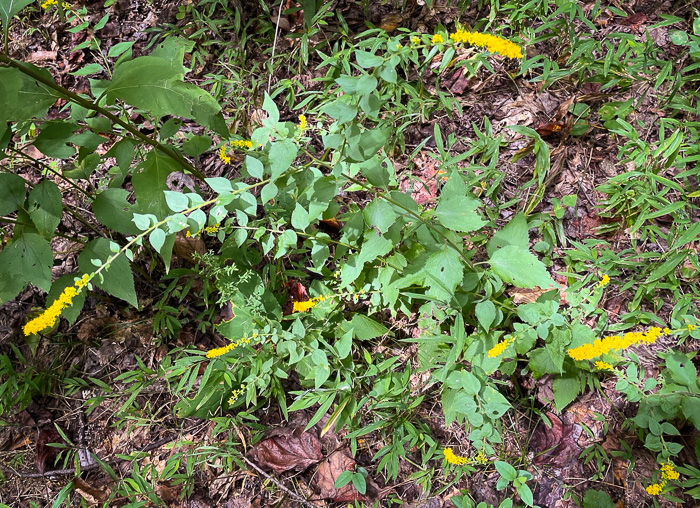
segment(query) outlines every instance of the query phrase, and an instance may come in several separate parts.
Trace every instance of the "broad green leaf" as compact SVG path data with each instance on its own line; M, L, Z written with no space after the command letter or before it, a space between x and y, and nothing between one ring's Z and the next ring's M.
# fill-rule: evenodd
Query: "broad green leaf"
M353 334L358 340L368 340L383 336L390 331L382 324L367 316L358 313L354 315L350 323L352 328Z
M252 156L246 155L245 160L245 166L248 173L251 177L262 180L264 173L264 166L260 160Z
M477 230L484 226L486 223L476 211L481 204L478 200L464 196L455 196L445 199L441 199L435 213L438 220L442 225L452 230L462 232L469 232Z
M19 208L23 206L26 193L25 180L21 177L11 173L6 173L2 172L0 175L0 215L7 215L15 211Z
M369 68L376 67L380 65L385 61L383 57L366 51L360 50L356 50L355 55L358 65L363 68Z
M4 32L7 33L10 19L20 12L24 7L32 3L32 0L0 0L0 19L2 22Z
M308 227L310 222L309 215L308 211L298 202L297 202L291 216L291 223L294 228L298 230L304 231Z
M166 182L169 174L179 169L179 165L172 159L153 149L148 155L141 165L143 170L133 176L133 185L134 191L141 213L153 213L158 219L162 219L171 213L165 198L164 190L169 190Z
M111 104L118 98L129 104L148 111L156 117L160 118L167 115L172 115L195 120L202 125L220 131L223 120L219 118L220 106L208 92L194 85L182 81L182 66L176 62L154 56L143 56L120 64L115 70L112 81L106 91L106 98Z
M189 198L180 192L169 191L167 190L164 192L166 203L170 209L174 212L180 212L187 209L189 206Z
M364 216L367 223L375 227L383 234L387 232L390 227L394 224L396 217L396 213L389 203L381 199L377 198L367 205L364 210Z
M27 283L31 283L45 291L50 289L52 276L53 256L50 246L47 240L37 234L31 233L25 233L3 249L0 253L0 299L3 303L13 298L25 287Z
M115 297L119 298L136 307L138 304L134 284L134 278L128 260L123 253L113 261L110 266L102 271L103 281L97 276L92 280L93 284ZM100 259L103 263L113 254L110 249L110 241L104 238L99 238L88 243L79 256L79 262L80 270L85 273L91 273L96 271L91 259Z
M165 232L159 228L155 228L149 235L149 241L155 250L160 253L166 238Z
M35 81L16 68L0 67L0 105L0 120L5 121L25 121L37 116L43 116L51 105L58 99L48 87ZM24 65L48 79L54 81L51 75L47 70L25 63Z
M547 271L545 265L535 256L527 250L514 245L509 245L495 251L492 255L489 261L493 271L497 275L506 283L523 288L533 288L538 287L543 288L556 287L555 283Z
M298 149L295 143L290 139L285 139L282 141L276 141L272 143L269 153L270 167L271 176L273 180L276 179L284 173L290 167L297 155Z
M509 245L514 245L526 250L528 249L529 241L527 222L524 213L520 212L511 219L507 225L495 233L487 245L487 253L490 256L499 248Z
M50 240L60 222L63 208L62 203L62 195L57 185L49 180L43 180L29 193L28 202L28 212L32 221L39 232L44 238Z
M72 141L73 133L78 129L78 125L70 122L64 122L59 121L55 122L47 122L42 128L34 143L37 149L47 156L52 158L65 159L72 157L76 151L73 147L67 144Z
M133 214L140 211L139 207L128 202L129 192L123 189L117 188L112 189L107 189L98 194L93 203L93 211L98 221L104 226L126 235L135 235L140 233L139 228L133 223Z
M580 381L575 377L559 377L553 380L552 387L555 406L558 411L562 410L569 404L575 400L579 393Z
M489 330L491 325L494 321L496 316L496 309L494 304L490 300L486 300L478 303L475 307L475 312L477 319L483 328L487 331Z
M268 114L268 121L274 124L279 122L279 112L277 106L267 92L265 92L262 109Z
M453 248L446 248L431 255L426 262L424 271L425 275L425 285L429 288L428 294L444 301L449 301L454 294L454 290L463 281L463 265L459 255Z
M211 148L212 144L211 137L204 135L195 135L183 142L182 148L185 153L186 154L192 157L197 157L199 156Z

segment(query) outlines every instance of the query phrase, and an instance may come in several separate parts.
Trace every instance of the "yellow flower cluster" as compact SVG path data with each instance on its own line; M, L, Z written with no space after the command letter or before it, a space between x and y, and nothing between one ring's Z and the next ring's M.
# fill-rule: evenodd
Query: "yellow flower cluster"
M314 307L319 303L326 300L326 299L331 298L326 296L320 295L309 300L300 302L293 302L293 312L303 312L308 310Z
M298 116L299 122L298 129L300 133L304 132L307 126L307 120L304 114Z
M57 0L47 0L41 4L42 9L47 9L52 5L57 5ZM62 2L62 5L64 9L65 9L69 8L69 4L65 2Z
M467 457L462 457L454 454L453 450L448 447L443 450L444 456L448 463L455 465L465 465L468 461Z
M600 281L598 283L598 287L601 288L602 288L608 285L610 281L610 277L606 274L604 274Z
M85 274L80 279L75 282L74 286L70 286L66 287L59 297L39 316L26 323L23 330L26 337L39 332L47 328L53 327L61 313L63 309L71 305L73 300L88 283L90 279L89 275Z
M696 327L694 325L690 324L688 324L687 327L688 331L690 332L694 331Z
M679 473L675 471L674 466L670 461L666 463L661 465L662 481L659 483L652 484L646 487L646 490L649 495L659 495L662 491L668 480L676 480L680 477Z
M222 160L225 164L229 164L231 163L231 159L227 154L227 148L225 144L219 148L219 153L218 153L220 160Z
M237 140L230 143L232 147L236 148L240 148L251 149L252 147L252 141L250 140Z
M215 358L221 356L238 347L242 345L246 345L250 344L251 340L257 338L257 333L253 333L250 338L248 337L243 337L234 342L222 347L209 350L206 355L207 358Z
M421 41L421 39L417 36L412 36L411 39L411 43L415 45L418 45Z
M514 338L510 337L498 343L492 348L489 350L488 355L489 358L494 358L500 356L505 350L508 346L514 342Z
M469 32L459 28L456 32L450 35L450 39L456 43L467 43L475 46L484 47L491 53L497 53L508 58L522 58L523 54L521 48L516 44L508 40L489 34L485 34L477 32Z
M220 228L220 223L215 224L215 225L204 228L204 231L209 234L214 234L218 232ZM197 235L198 233L193 234L189 231L188 230L185 234L187 238L190 238Z
M602 339L597 339L591 344L587 344L568 350L568 355L575 360L590 360L614 350L622 350L637 344L642 343L650 344L655 342L659 336L663 335L662 329L657 327L651 327L646 333L638 332L630 332L626 333L622 336L607 336Z
M245 385L241 385L239 389L235 390L232 391L229 399L228 400L228 405L232 405L240 395L242 395L246 388L246 386Z
M434 34L432 37L431 42L434 44L440 44L444 43L444 39L442 35L440 34Z
M606 362L600 361L596 361L594 365L597 369L602 370L613 370L613 366L610 364Z

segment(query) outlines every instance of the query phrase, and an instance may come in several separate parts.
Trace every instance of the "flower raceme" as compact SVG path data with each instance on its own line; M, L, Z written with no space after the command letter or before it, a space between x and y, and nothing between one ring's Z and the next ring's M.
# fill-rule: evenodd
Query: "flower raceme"
M443 454L448 463L455 465L465 465L468 461L467 457L462 457L455 454L452 449L448 447L443 450Z
M651 344L655 342L663 333L663 329L656 327L651 327L646 333L638 332L628 332L621 336L607 336L602 339L597 339L593 343L584 345L568 350L568 355L575 360L590 360L614 350L623 350L640 343Z
M42 314L26 323L23 329L25 336L29 336L54 326L60 315L63 309L72 305L73 300L88 283L90 279L89 275L85 274L71 286L66 287L61 294Z
M499 54L507 58L522 58L523 54L521 48L516 44L506 39L494 35L477 32L470 32L463 29L459 29L454 33L450 34L450 39L455 43L466 43L474 46L486 48L489 52Z
M218 357L223 355L236 348L241 346L250 344L251 340L258 338L258 333L253 333L250 337L243 337L234 342L222 347L212 349L207 352L206 357L210 359Z
M662 474L661 482L659 483L651 484L645 488L649 495L659 495L662 491L668 480L677 480L681 475L676 471L675 471L673 463L668 462L661 465L660 469Z

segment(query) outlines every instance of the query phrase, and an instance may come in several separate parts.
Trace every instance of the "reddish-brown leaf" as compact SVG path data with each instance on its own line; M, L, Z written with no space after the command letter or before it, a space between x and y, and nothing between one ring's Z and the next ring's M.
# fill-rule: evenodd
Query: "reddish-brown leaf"
M316 435L310 432L304 432L303 427L281 428L273 430L268 437L262 441L251 450L252 456L261 467L272 470L279 473L290 470L302 471L323 459L321 442Z
M35 462L38 470L42 475L46 471L54 468L54 463L59 452L58 448L52 446L48 446L49 443L65 443L56 429L52 427L48 427L39 431L36 446L36 453Z
M314 486L317 492L319 492L319 497L337 502L347 503L355 501L367 501L366 497L359 493L351 483L339 488L335 488L335 483L339 475L345 471L354 471L355 461L344 451L339 450L333 453L320 464L314 478Z
M548 418L552 424L551 428L547 427L541 420L534 431L530 444L530 448L535 454L534 463L539 465L546 464L553 466L562 467L571 461L576 459L581 451L576 441L577 435L576 431L578 426L574 424L564 424L561 419L553 413L547 413Z

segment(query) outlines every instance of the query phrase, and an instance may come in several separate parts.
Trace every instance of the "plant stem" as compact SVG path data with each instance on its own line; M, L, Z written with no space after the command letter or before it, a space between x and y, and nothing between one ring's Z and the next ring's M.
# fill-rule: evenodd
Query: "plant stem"
M134 136L149 145L161 151L179 163L184 169L188 171L200 180L204 180L205 175L197 169L179 153L171 148L140 132L137 128L89 100L82 97L62 87L50 79L48 79L22 63L10 58L5 55L0 55L0 63L13 67L35 80L49 87L73 102L85 108L96 112L106 117L115 124L119 125Z

